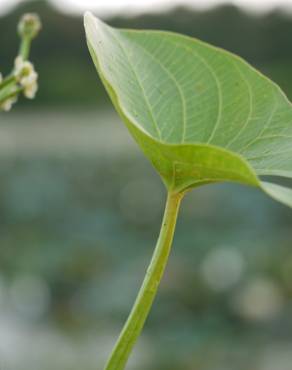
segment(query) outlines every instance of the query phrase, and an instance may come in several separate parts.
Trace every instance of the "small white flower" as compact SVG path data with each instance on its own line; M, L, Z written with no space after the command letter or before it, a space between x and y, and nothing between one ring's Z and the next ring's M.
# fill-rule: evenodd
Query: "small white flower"
M18 25L18 31L20 36L23 37L28 37L32 39L32 38L36 37L40 30L42 25L40 19L38 15L33 13L27 13L22 16Z
M33 99L35 96L38 89L38 85L36 81L29 85L26 85L25 90L24 88L24 93L25 97L27 97L29 99Z
M15 63L14 74L18 82L23 83L23 80L25 83L26 78L30 76L31 74L35 72L34 69L34 67L32 63L28 61L24 61L22 57L21 56L17 56L15 60Z
M36 83L38 78L38 74L33 70L29 75L22 77L20 81L21 85L25 87L32 84Z
M5 100L0 106L0 110L6 111L7 112L11 110L13 104L16 103L17 99L16 95L15 97L12 97Z
M15 71L15 75L22 67L23 63L24 62L22 57L19 55L15 58L14 63Z
M15 63L14 74L18 82L24 89L24 94L27 98L32 99L34 98L36 93L38 89L38 83L37 85L38 76L37 72L36 72L32 63L28 61L24 61L22 57L18 56L15 60Z
M23 70L25 67L28 68L30 67L29 62L23 60L22 56L18 56L15 58L14 67L14 74L16 78L16 79L20 79L23 73Z

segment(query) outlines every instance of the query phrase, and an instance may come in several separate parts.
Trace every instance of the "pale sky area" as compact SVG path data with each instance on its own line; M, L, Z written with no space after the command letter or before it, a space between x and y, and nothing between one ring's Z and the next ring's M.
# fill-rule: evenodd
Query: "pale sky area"
M98 14L103 15L119 13L129 14L133 13L137 13L145 11L157 11L170 8L177 5L188 5L198 9L205 9L219 4L230 3L236 4L248 10L260 12L265 12L277 7L282 7L292 11L292 0L50 0L52 4L62 11L74 13L81 13L86 10L91 10ZM27 0L0 0L0 13L6 12L14 6L21 2Z

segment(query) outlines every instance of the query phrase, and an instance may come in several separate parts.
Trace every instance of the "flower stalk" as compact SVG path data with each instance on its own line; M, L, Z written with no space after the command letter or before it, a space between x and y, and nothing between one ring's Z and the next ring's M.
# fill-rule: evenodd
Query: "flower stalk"
M18 56L15 58L14 67L9 75L3 78L0 72L0 111L9 111L18 98L19 94L23 93L26 98L31 99L35 97L38 87L38 75L34 68L33 64L28 60L32 41L38 34L41 28L41 23L38 15L30 13L32 14L24 14L21 18L18 25L18 33L21 39Z

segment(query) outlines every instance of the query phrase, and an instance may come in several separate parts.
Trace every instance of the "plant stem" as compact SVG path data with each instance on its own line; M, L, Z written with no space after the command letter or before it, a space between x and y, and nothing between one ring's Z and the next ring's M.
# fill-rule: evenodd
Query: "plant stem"
M1 83L0 84L0 90L4 88L5 87L10 84L14 84L16 83L16 79L14 75L12 74L10 74L10 75L3 79Z
M23 91L23 87L16 87L13 91L7 92L7 93L0 96L0 105L2 104L8 99L16 97L17 95Z
M22 38L19 51L19 55L22 56L23 60L27 60L30 52L31 41L32 41L30 37L27 36Z
M125 367L131 352L141 332L157 292L158 287L164 272L165 268L171 248L180 203L183 195L181 194L168 193L167 200L159 237L149 266L146 273L144 280L131 312L118 339L104 370L123 370Z

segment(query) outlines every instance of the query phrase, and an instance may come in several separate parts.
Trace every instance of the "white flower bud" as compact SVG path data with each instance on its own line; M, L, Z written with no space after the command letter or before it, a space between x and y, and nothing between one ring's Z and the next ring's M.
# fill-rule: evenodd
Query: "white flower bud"
M17 56L15 60L15 63L14 74L18 82L22 83L21 82L22 79L30 76L34 71L34 67L32 63L28 61L24 61L22 57L23 56Z
M6 99L2 104L1 102L0 109L1 110L5 111L7 112L11 110L13 104L16 103L17 99L16 95L15 97L13 97Z
M32 63L28 61L24 61L22 57L18 56L15 60L15 63L14 74L18 83L24 88L24 94L27 98L32 99L34 98L36 93L38 89L38 83L37 85L38 76L37 72L36 72Z
M41 28L41 23L40 19L38 15L33 13L27 13L22 16L18 25L18 31L20 36L23 37L28 37L32 38L36 37L39 32Z
M31 84L26 86L24 90L24 95L29 99L33 99L35 96L38 89L38 85L37 82L35 82Z

